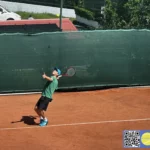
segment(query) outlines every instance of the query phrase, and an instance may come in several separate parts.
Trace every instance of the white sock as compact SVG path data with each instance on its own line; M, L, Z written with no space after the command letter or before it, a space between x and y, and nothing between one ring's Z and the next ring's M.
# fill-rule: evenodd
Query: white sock
M45 116L44 121L48 121L48 120Z
M43 120L43 117L42 116L39 118Z

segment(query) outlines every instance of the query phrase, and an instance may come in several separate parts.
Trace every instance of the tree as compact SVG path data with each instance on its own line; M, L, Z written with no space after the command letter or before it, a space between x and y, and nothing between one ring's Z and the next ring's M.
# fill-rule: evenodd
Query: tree
M75 2L75 6L82 7L84 7L84 0L72 0Z
M125 5L124 7L126 8L126 11L129 18L128 23L131 28L146 28L148 24L148 22L150 18L150 3L148 1L150 0L129 0Z
M127 28L150 28L150 0L119 0L114 3L110 0L105 0L106 3L105 8L105 24L104 28L110 29Z
M126 9L126 14L128 18L127 22L128 24L131 28L138 27L139 27L141 23L141 18L140 20L141 16L141 11L140 0L130 0L124 5L125 11Z
M128 19L128 16L126 15L124 5L129 1L127 0L119 0L117 1L116 12L118 16L117 28L126 28L127 24L126 20Z
M104 17L104 28L111 29L115 29L116 28L118 16L116 10L116 3L111 1L112 0L105 0L105 4Z

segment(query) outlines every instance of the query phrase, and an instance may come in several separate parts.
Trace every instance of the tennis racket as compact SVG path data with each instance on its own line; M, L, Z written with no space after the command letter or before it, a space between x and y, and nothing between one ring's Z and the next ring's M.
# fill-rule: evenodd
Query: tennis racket
M68 68L66 72L63 74L58 77L60 77L64 76L69 77L71 77L75 75L76 71L73 67L69 67L71 68Z

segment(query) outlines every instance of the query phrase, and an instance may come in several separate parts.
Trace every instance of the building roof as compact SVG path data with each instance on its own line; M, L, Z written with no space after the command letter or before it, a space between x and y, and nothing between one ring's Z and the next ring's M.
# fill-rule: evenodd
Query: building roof
M6 21L0 21L0 26L3 25L1 26L8 25L28 25L43 24L56 24L59 28L59 19L35 19L33 20L22 20L16 21L12 20ZM77 31L77 29L70 20L71 19L65 18L63 18L62 21L62 31Z

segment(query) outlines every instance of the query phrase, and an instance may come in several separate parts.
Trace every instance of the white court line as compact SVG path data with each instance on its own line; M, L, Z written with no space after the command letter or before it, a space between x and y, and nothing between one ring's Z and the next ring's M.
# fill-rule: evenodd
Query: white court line
M11 96L24 95L30 95L37 94L41 94L41 92L29 92L25 93L12 93L0 94L0 96Z
M36 126L32 125L34 126L30 127L32 126L28 127L23 127L9 128L0 128L0 131L11 130L18 130L29 129L40 128L44 128L57 127L72 126L87 125L100 124L111 123L130 122L145 121L150 121L150 118L145 118L143 119L135 119L123 120L119 120L105 121L91 122L76 123L66 124L60 124L52 125L48 125L44 127Z

